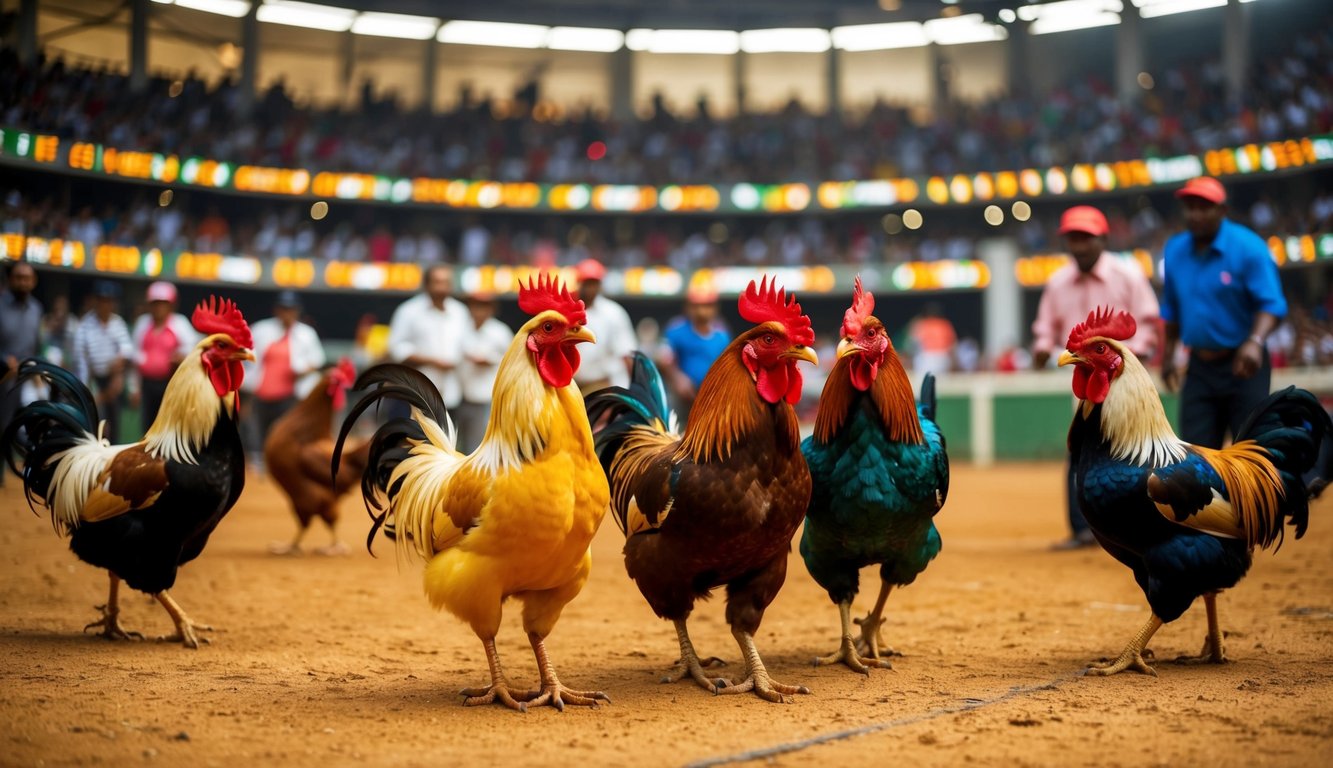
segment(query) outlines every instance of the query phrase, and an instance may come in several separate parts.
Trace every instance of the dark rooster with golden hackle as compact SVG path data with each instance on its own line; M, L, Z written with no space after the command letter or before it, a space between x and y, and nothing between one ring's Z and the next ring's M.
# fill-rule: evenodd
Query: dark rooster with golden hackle
M751 691L775 703L809 690L772 681L753 642L764 613L784 583L791 540L805 513L811 490L810 475L800 449L799 424L792 406L800 400L803 379L797 362L817 363L810 321L794 300L765 279L757 288L752 281L738 302L741 316L756 325L734 340L711 367L700 387L683 434L675 434L660 374L648 358L636 354L631 386L598 391L588 398L591 422L608 421L595 435L598 456L611 485L611 510L627 537L624 550L626 569L657 615L674 622L682 657L664 683L688 677L709 692L727 694ZM688 635L687 622L696 601L722 585L727 589L726 619L743 654L747 676L738 685L724 679L709 679L699 658Z

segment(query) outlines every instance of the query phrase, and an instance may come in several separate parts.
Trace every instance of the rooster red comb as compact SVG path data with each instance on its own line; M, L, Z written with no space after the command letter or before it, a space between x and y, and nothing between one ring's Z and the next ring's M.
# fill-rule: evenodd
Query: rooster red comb
M1069 336L1066 347L1071 350L1083 344L1086 340L1096 337L1104 337L1119 341L1129 340L1137 331L1136 321L1128 312L1115 310L1110 307L1099 307L1090 312L1086 321L1074 327Z
M567 322L573 325L586 325L586 316L584 303L570 294L565 286L547 272L542 272L537 278L531 279L526 287L520 280L519 305L526 314L535 315L547 310L554 310L563 315Z
M757 324L768 322L777 322L783 325L788 336L794 344L806 346L812 345L815 339L810 320L802 311L794 296L787 297L784 289L778 289L775 279L771 284L766 275L757 287L753 279L738 301L739 311L742 317L748 321Z
M350 358L343 356L331 372L335 378L341 382L344 387L350 387L356 378L356 369Z
M211 296L205 301L201 302L194 311L191 322L197 330L206 335L221 333L229 335L241 348L250 349L254 346L250 329L241 312L231 300Z
M855 336L861 332L863 322L872 314L874 307L874 298L872 294L863 290L862 282L859 274L855 280L855 287L851 306L845 313L841 333L844 337Z

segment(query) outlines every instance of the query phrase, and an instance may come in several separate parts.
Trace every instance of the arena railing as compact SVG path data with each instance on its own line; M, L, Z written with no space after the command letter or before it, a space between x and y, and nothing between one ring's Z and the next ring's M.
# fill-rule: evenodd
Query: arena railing
M1126 190L1148 190L1178 184L1194 176L1247 177L1285 174L1333 164L1333 133L1215 150L1182 156L938 176L780 184L682 184L662 186L619 184L558 184L392 176L256 166L199 157L126 150L13 128L0 128L0 164L89 176L312 201L328 200L470 210L529 211L533 212L790 214L812 211L889 209L900 206L960 206L1088 196Z
M81 241L0 234L0 261L22 259L42 268L143 280L166 279L188 283L227 284L252 288L358 292L409 293L419 289L423 269L420 264L353 262L294 257L262 258L251 255L169 251L131 246L100 245L90 255ZM992 280L991 268L981 259L884 264L856 264L791 267L766 266L705 268L686 273L667 267L610 268L604 282L608 295L651 298L680 297L691 288L708 287L725 296L737 296L752 279L774 274L787 289L803 293L850 295L858 274L870 289L888 293L983 290ZM543 268L537 266L486 266L459 268L458 281L463 290L513 295L519 283ZM1285 268L1333 260L1333 234L1269 238L1274 261ZM1044 285L1054 271L1067 263L1068 257L1058 254L1021 257L1014 263L1014 278L1020 286L1031 288ZM1159 272L1153 255L1143 249L1113 254L1134 264L1152 279ZM566 283L576 282L573 267L557 268Z

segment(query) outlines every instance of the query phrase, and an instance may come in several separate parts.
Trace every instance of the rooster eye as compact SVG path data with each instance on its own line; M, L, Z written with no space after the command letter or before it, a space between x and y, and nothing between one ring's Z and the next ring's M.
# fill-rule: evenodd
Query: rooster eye
M876 330L874 329L869 329L867 332L867 336L873 339L876 335Z
M548 333L552 332L554 327L552 322L548 321L544 323L543 328L544 332Z
M772 334L766 334L763 339L765 344L769 344L770 345L774 343L774 338Z
M1098 354L1104 354L1107 349L1105 343L1098 343L1095 348L1095 352Z

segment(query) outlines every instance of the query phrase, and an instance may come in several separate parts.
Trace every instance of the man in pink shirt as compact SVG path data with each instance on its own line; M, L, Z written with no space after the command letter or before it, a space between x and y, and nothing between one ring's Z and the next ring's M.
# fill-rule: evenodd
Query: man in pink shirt
M141 410L142 428L145 432L156 418L166 387L177 366L192 349L200 338L188 319L176 312L177 290L173 283L158 281L149 285L147 292L148 312L138 318L131 334L135 352L135 362L139 377L139 391L131 396L132 403L137 399Z
M1039 369L1046 368L1054 350L1062 349L1070 331L1096 307L1109 306L1130 312L1138 323L1138 332L1127 344L1135 354L1147 362L1157 347L1159 320L1158 300L1147 278L1137 265L1104 253L1108 223L1101 211L1090 206L1076 206L1063 213L1059 230L1073 261L1056 272L1045 285L1033 327L1033 367ZM1092 533L1078 507L1074 468L1070 466L1068 472L1068 512L1071 538L1056 545L1060 550L1095 545Z

